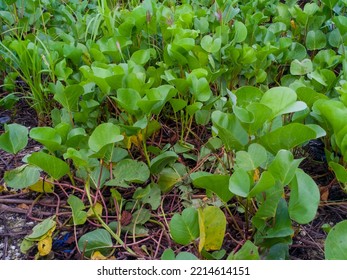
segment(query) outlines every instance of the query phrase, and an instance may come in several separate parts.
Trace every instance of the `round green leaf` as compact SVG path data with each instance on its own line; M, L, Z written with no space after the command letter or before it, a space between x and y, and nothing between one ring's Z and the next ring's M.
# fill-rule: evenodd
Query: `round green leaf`
M347 260L347 220L340 222L337 224L330 230L328 235L325 241L325 258L328 260Z
M234 194L243 197L247 197L250 189L250 179L248 174L245 170L241 169L236 169L230 178L229 183L229 190Z
M103 123L96 127L92 134L91 135L88 142L89 146L94 152L98 152L107 145L110 144L123 140L124 136L120 134L120 130L118 126L111 123Z
M300 61L296 59L291 62L290 71L290 73L293 75L304 75L313 71L313 65L311 60L309 59L305 59L301 61Z
M21 125L17 124L8 124L10 125L5 125L5 133L3 133L0 137L0 149L2 149L9 153L14 154L16 154L26 146L28 142L28 129L25 127Z
M320 30L311 30L307 33L306 40L306 46L308 50L318 50L323 48L326 46L327 40L326 35Z
M289 185L291 189L289 204L289 210L290 218L294 220L300 224L305 224L311 222L314 218L317 212L318 207L320 200L320 193L318 187L312 178L303 171L301 169L297 169L294 178Z
M182 214L175 213L171 220L169 224L170 232L174 241L179 244L183 245L187 245L194 240L199 237L199 230L198 213L195 208L187 208L183 210Z
M35 127L30 130L30 137L38 142L42 144L49 150L53 152L57 150L61 147L62 140L60 135L59 134L54 128L50 127Z
M97 229L95 230L87 233L82 236L78 241L78 246L80 250L84 252L85 256L90 257L95 251L99 251L102 255L106 256L111 253L113 249L112 248L113 245L110 234L104 229Z
M39 181L40 175L40 170L36 167L29 165L23 165L21 166L16 168L12 170L6 171L4 175L4 179L7 185L12 188L17 189L22 189L30 186L34 184Z

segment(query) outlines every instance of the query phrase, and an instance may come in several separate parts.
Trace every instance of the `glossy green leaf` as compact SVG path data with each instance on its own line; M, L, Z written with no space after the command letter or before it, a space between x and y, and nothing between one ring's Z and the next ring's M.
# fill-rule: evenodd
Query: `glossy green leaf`
M311 222L314 218L317 212L318 207L320 200L320 194L319 189L313 179L303 171L301 169L297 169L295 175L295 176L289 185L291 190L289 204L289 212L291 219L295 220L298 224L305 224Z
M333 161L329 162L329 167L332 168L333 171L338 181L342 183L347 183L347 172L346 168L339 164L340 163L332 162Z
M183 245L187 245L199 237L199 230L198 211L194 208L187 208L182 211L182 214L175 213L171 220L169 224L170 233L174 241L179 244Z
M234 39L233 39L235 43L239 43L244 42L247 37L247 29L245 25L245 24L240 21L236 20L234 23L235 32Z
M44 171L49 175L55 179L58 180L65 175L67 175L70 171L69 165L67 163L60 159L54 156L47 154L43 152L36 152L31 154L28 158L28 162L31 164L36 166L40 168Z
M145 65L150 59L151 54L151 50L150 49L146 49L144 50L139 50L133 53L130 59L131 60L135 62L137 64L141 65Z
M244 86L239 88L234 92L234 93L237 99L237 105L241 107L245 107L252 103L260 101L263 95L263 93L259 88L250 86Z
M251 190L248 195L248 197L253 197L260 193L264 192L269 189L270 189L275 186L275 180L271 173L268 171L263 171L261 175L258 182L255 185Z
M80 251L83 251L86 257L91 257L91 256L94 252L99 251L102 255L106 256L110 254L111 253L113 249L112 247L113 245L110 234L104 229L97 229L95 230L87 233L80 237L78 241L78 246Z
M234 194L243 197L247 197L249 193L250 189L251 183L249 176L249 175L245 170L241 169L238 169L234 171L234 172L231 176L229 182L229 190Z
M218 111L214 111L211 116L212 121L214 130L218 136L222 141L228 151L235 149L240 149L248 143L248 135L244 128L241 125L234 115Z
M16 168L5 172L4 177L6 184L10 187L14 189L22 189L30 186L34 184L39 181L40 175L40 170L36 167L29 165L23 165L21 166Z
M73 221L75 226L79 225L83 225L86 222L87 218L87 212L82 210L86 209L85 208L85 206L82 200L79 198L73 195L70 195L67 201L70 206L72 210L72 215Z
M120 141L124 138L122 134L121 136L120 129L118 126L111 123L104 123L99 125L94 129L94 130L91 135L88 142L89 146L94 152L98 152L107 145L115 143Z
M282 186L288 185L291 182L295 175L297 169L302 160L303 159L294 159L294 157L292 153L286 150L280 150L276 155L274 159L270 165L269 164L268 171L272 173L271 174L276 180L280 181Z
M207 251L215 251L220 249L223 243L226 229L226 218L223 211L219 208L215 206L208 206L198 210L199 218L200 239L199 246L199 251L201 252L203 248Z
M271 132L266 134L259 139L259 143L263 146L269 151L274 154L283 149L290 150L310 140L317 138L317 134L315 129L311 128L308 126L298 123L291 123L285 126L280 127Z
M141 98L140 94L135 90L130 88L121 88L117 90L117 98L113 97L111 98L115 99L122 109L123 108L127 113L135 115L134 114L139 110L137 103Z
M62 141L61 137L57 131L54 128L50 127L35 127L30 130L30 134L29 134L31 138L44 145L48 150L52 151L52 152L57 150L60 149Z
M325 241L325 259L330 260L347 260L347 222L346 220L336 224L329 232L329 233Z
M264 147L256 143L252 143L248 148L248 151L238 151L236 154L236 163L238 167L246 171L249 171L254 170L257 168L267 160L267 152Z
M25 127L21 125L17 124L12 124L6 125L5 123L5 131L4 133L0 135L0 149L1 149L7 152L7 153L16 154L21 150L26 147L26 146L28 142L28 129Z
M273 113L272 116L273 118L280 115L299 111L304 110L307 106L306 104L300 101L296 101L297 97L295 91L287 87L274 87L265 92L260 102L261 103L272 109Z
M70 85L65 88L64 91L60 91L58 92L54 95L54 99L58 101L64 108L70 112L73 112L78 111L78 104L80 97L84 92L84 88L80 85L76 84L77 85Z
M226 175L217 174L213 174L206 172L195 172L190 175L191 178L194 186L196 187L205 189L214 192L219 198L225 202L227 202L232 198L233 194L229 189L229 182L230 176Z

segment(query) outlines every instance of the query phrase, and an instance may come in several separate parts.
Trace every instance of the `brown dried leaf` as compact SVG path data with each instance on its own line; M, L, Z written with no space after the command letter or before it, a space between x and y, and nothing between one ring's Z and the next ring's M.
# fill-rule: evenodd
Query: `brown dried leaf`
M132 215L131 213L127 211L123 211L121 217L120 221L121 225L125 226L130 224L132 219Z

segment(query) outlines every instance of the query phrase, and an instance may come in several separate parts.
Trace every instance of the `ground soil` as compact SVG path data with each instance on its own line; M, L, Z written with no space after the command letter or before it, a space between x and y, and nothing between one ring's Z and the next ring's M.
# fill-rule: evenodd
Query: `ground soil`
M32 140L25 149L16 158L0 150L0 259L34 259L35 251L28 255L21 254L19 248L21 242L24 236L28 234L36 223L45 218L58 213L61 227L59 235L55 236L52 253L46 258L63 259L78 259L83 257L76 250L73 234L70 227L63 227L66 220L64 213L67 209L66 197L61 189L57 189L56 194L47 194L41 195L31 192L16 192L2 188L4 172L21 164L21 158L25 155L42 148ZM327 226L332 226L341 221L347 219L347 195L337 183L323 158L318 154L323 152L315 150L313 154L309 146L301 151L306 158L301 164L301 168L313 178L321 189L321 201L316 218L309 225L294 225L295 233L290 251L290 259L301 260L315 260L324 259L324 241L327 235L323 228ZM156 228L151 224L150 232L152 236L144 238L132 245L132 249L147 258L159 258L165 248L174 246L166 231L160 228ZM15 122L26 126L30 129L37 126L36 114L22 99L13 110L0 110L0 117L10 117L9 123ZM177 207L177 200L183 197L178 195L178 190L166 195L164 201L170 211ZM226 238L226 247L234 248L238 244L232 236L234 234L233 229L228 229L228 234L230 238ZM81 235L92 228L90 224L79 229L76 234ZM130 257L125 254L119 254L116 259L126 259ZM144 247L151 251L150 257L142 252ZM0 124L0 134L3 130ZM303 156L299 153L298 157Z

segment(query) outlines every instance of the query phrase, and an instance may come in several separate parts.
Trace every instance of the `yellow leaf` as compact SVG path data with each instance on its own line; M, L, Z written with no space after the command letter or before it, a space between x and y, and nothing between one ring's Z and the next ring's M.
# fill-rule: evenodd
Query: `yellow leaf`
M292 19L290 22L292 28L295 29L297 28L295 21Z
M257 182L258 181L260 176L259 177L260 173L258 169L255 169L253 177L254 182Z
M99 217L100 215L101 217L102 213L103 208L101 204L97 202L94 206L94 210ZM88 212L87 213L87 217L95 217L94 213L92 209L93 208L89 208Z
M208 206L203 209L198 209L199 219L200 236L199 249L200 253L203 248L207 251L213 251L220 250L223 242L226 229L226 219L224 214L222 210L215 206Z
M0 185L0 192L4 192L8 191L8 190L5 185Z
M206 235L204 221L204 214L202 208L199 208L198 211L199 231L200 230L199 247L199 252L201 252L205 245Z
M92 254L91 259L94 260L107 260L107 257L106 257L99 252L100 251L96 251Z
M54 187L54 186L51 182L41 179L39 181L34 184L28 187L32 191L43 193L53 193Z
M142 142L143 138L142 134L141 133L140 131L137 135L134 135L130 137L131 144L132 142L137 148L141 147Z
M39 241L37 247L38 245L38 251L40 255L41 256L45 256L49 254L52 248L52 238L51 236L47 236L46 238Z
M124 134L123 135L124 137L123 142L126 148L127 149L129 150L130 149L132 144L131 141L130 137L129 137Z

